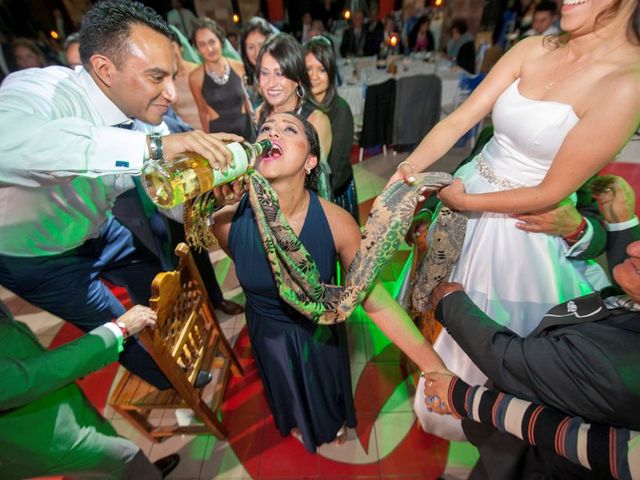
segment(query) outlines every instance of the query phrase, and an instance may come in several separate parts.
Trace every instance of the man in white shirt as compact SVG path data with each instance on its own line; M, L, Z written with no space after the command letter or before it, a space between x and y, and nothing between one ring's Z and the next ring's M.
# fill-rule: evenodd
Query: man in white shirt
M118 194L133 186L130 175L139 175L145 159L162 157L169 161L186 152L196 152L207 158L212 167L225 167L232 160L222 141L240 139L234 135L191 132L154 138L128 129L134 117L157 125L176 97L173 77L177 69L171 43L171 30L160 16L140 3L103 1L95 6L84 16L80 33L80 53L84 67L73 71L65 67L30 69L8 76L0 89L0 233L0 283L32 303L88 331L124 314L124 307L101 282L100 277L126 287L134 303L148 304L151 280L160 269L157 259L132 236L111 214L111 208ZM169 388L169 383L148 354L135 339L130 339L120 357L121 364L159 388Z

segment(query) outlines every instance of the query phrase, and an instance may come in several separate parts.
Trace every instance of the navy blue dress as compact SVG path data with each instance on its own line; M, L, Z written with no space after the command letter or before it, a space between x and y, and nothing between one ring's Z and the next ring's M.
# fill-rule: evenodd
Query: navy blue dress
M345 424L353 429L356 423L351 384L345 324L327 326L317 325L293 309L280 298L247 195L240 202L229 233L229 248L235 263L236 273L246 296L245 311L248 331L258 368L276 425L282 436L288 435L293 427L300 430L306 449L314 454L318 445L333 441L338 431ZM335 275L336 251L329 225L316 194L310 191L310 202L307 215L299 238L314 259L324 282L330 282Z

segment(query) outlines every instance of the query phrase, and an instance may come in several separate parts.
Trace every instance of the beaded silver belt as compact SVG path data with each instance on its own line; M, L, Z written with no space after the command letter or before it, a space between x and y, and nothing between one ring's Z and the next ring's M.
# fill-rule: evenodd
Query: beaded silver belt
M475 156L476 167L481 176L490 183L495 186L501 191L505 190L509 190L526 187L527 185L520 183L511 181L498 176L488 163L484 159L482 151Z

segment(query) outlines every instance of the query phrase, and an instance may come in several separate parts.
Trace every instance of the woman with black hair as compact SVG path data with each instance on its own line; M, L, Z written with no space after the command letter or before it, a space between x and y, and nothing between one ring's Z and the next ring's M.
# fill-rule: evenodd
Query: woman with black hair
M280 33L273 36L263 45L258 56L256 66L256 77L264 103L259 106L256 112L258 128L271 113L294 112L310 122L318 133L320 144L320 168L318 184L318 192L323 198L332 199L332 193L330 185L330 169L326 161L332 145L332 132L328 117L319 107L318 103L311 97L311 86L304 58L302 47L291 35Z
M203 64L191 72L189 76L189 82L192 93L198 107L198 111L204 131L208 133L227 132L239 135L251 142L255 137L254 129L249 113L251 109L243 86L244 68L241 62L223 56L222 50L225 39L225 32L215 21L205 17L197 21L194 26L193 42L203 58Z
M252 190L236 204L227 206L216 213L212 231L222 249L234 259L237 276L246 296L246 318L249 337L275 425L283 436L291 434L301 440L308 451L314 453L319 445L330 442L343 443L346 439L346 427L354 428L356 424L351 384L345 323L322 322L297 308L303 300L282 287L286 281L270 255L274 243L280 243L275 232L285 233L289 245L300 244L296 251L305 250L303 265L299 263L301 277L312 270L317 271L317 280L327 285L334 281L337 259L346 271L360 248L361 231L347 211L319 197L313 189L320 151L317 133L311 123L294 113L273 113L264 120L257 140L269 139L273 145L271 151L257 162L256 169L272 192ZM362 304L365 312L379 328L423 370L443 370L442 365L406 314L380 284L376 282ZM271 207L266 215L261 209L264 203ZM270 228L269 221L277 224Z
M346 101L338 95L336 86L337 70L334 48L330 40L323 36L317 36L310 39L305 48L305 61L311 84L311 92L314 98L326 111L330 121L332 133L332 143L328 158L328 163L331 170L331 187L335 203L351 213L355 220L359 223L358 204L353 174L353 170L350 159L354 134L354 122L352 113Z
M409 48L411 52L430 52L434 50L434 46L435 44L433 35L429 29L430 25L430 21L426 15L422 15L418 20L416 24L410 33L408 38L409 42Z
M262 101L257 89L254 85L255 81L256 61L261 48L268 38L275 33L269 23L265 20L259 17L253 17L246 25L243 29L240 41L240 45L241 55L245 70L245 84L251 103L254 108L258 107Z

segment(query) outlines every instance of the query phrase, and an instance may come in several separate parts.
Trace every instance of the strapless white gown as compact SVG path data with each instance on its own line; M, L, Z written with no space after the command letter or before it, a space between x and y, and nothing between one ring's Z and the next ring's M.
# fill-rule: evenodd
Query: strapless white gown
M548 309L567 300L607 286L610 282L603 270L593 261L572 260L566 257L567 247L565 242L558 237L521 231L515 227L516 220L504 214L488 213L470 213L465 239L460 257L450 277L451 281L461 283L472 300L493 319L525 337L536 327ZM571 105L552 101L531 100L521 95L518 88L519 78L500 95L493 109L494 136L476 158L456 172L456 176L462 178L467 193L481 193L537 185L542 181L567 134L579 120ZM471 361L444 329L433 346L450 370L472 385L485 383L486 377ZM452 440L464 439L459 421L427 412L424 403L424 380L420 381L414 403L414 407L423 428L427 431Z

